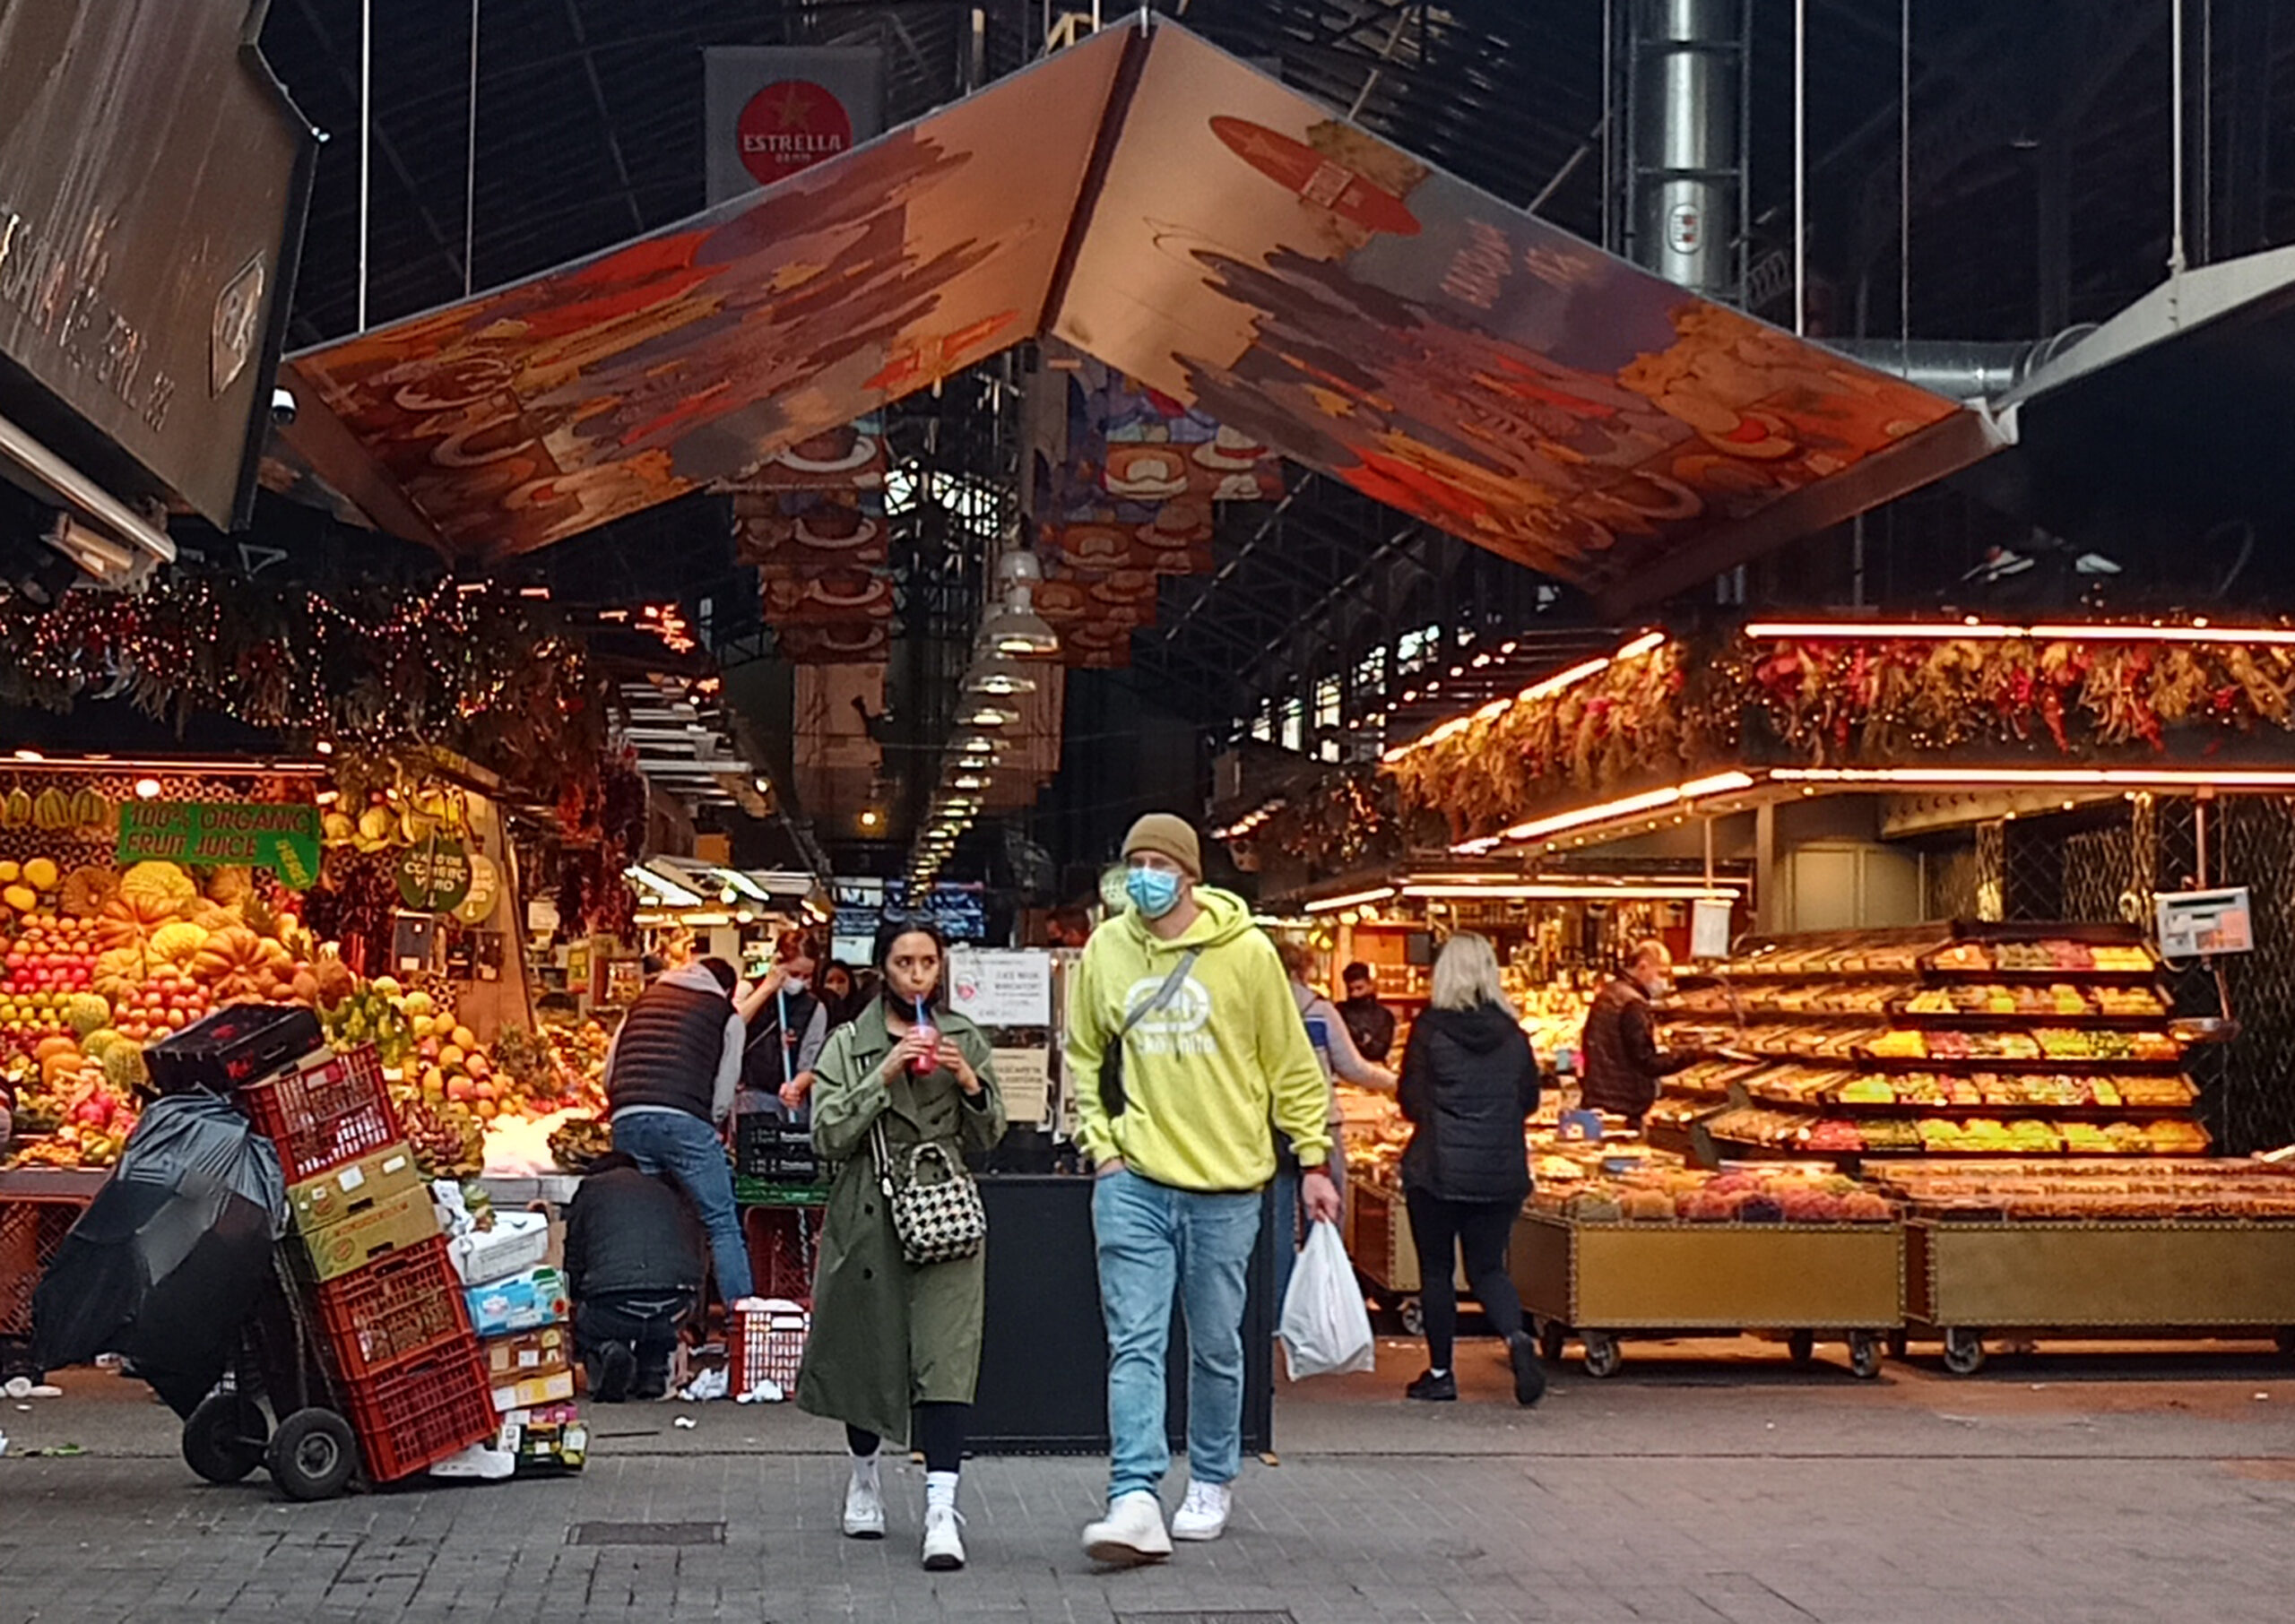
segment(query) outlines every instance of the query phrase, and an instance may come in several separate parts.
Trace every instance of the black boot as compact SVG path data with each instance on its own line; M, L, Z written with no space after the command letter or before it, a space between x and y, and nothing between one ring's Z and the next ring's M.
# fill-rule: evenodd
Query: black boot
M1518 1404L1526 1407L1536 1404L1546 1391L1546 1379L1535 1337L1526 1332L1517 1332L1507 1338L1509 1356L1514 1380L1514 1391Z

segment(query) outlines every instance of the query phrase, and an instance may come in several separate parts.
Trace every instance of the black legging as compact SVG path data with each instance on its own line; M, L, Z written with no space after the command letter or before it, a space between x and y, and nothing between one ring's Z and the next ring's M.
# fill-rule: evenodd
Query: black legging
M1488 1319L1500 1335L1511 1338L1523 1331L1521 1303L1506 1268L1506 1253L1512 1225L1520 1210L1519 1203L1482 1204L1448 1201L1423 1190L1406 1190L1406 1200L1421 1273L1425 1329L1431 1369L1444 1370L1451 1367L1458 1317L1453 1260L1462 1249L1467 1279Z
M968 1428L970 1404L948 1402L930 1402L918 1404L914 1410L914 1445L923 1455L928 1472L959 1472ZM873 1457L882 1442L879 1435L848 1425L846 1430L849 1450L856 1457Z

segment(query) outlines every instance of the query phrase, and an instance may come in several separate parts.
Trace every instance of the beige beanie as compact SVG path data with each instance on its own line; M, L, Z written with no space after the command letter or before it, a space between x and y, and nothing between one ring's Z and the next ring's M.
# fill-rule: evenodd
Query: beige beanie
M1194 827L1179 816L1165 813L1146 814L1133 825L1124 842L1123 854L1126 859L1142 851L1157 853L1174 860L1191 878L1201 881L1203 874L1199 839Z

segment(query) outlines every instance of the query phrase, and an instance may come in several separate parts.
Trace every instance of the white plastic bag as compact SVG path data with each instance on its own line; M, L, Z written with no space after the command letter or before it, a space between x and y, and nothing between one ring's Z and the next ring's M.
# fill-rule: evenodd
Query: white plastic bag
M1327 1221L1317 1221L1297 1260L1282 1308L1279 1334L1285 1347L1288 1377L1295 1381L1319 1375L1372 1371L1375 1366L1375 1347L1366 1305L1335 1225Z

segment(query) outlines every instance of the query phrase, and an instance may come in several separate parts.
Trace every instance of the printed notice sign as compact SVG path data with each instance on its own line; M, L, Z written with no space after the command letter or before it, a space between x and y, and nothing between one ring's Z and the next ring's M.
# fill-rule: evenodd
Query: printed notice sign
M288 889L302 891L316 884L319 874L321 826L319 811L315 806L247 802L173 802L136 800L121 806L116 858L122 867L146 860L163 860L204 867L244 866L271 868Z
M1049 1054L1046 1050L996 1048L992 1054L998 1086L1009 1123L1043 1124L1050 1115Z
M1043 1027L1051 1024L1052 994L1052 960L1044 950L958 950L950 953L950 999L953 1008L983 1027Z

